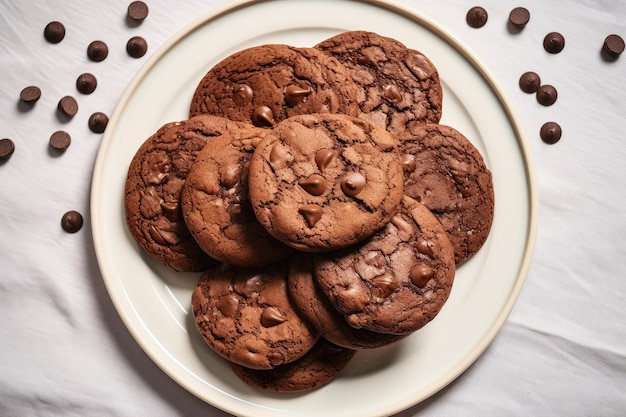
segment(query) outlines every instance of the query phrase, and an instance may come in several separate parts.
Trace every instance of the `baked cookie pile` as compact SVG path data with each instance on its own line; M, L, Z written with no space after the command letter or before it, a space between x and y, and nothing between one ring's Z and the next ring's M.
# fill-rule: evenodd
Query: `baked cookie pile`
M344 32L307 49L279 44L255 46L230 55L206 72L192 97L189 119L164 125L143 143L130 164L125 189L125 212L129 231L147 253L175 270L202 272L191 301L196 326L210 348L229 362L236 375L255 388L280 392L307 391L331 381L359 349L372 349L395 343L423 327L438 314L451 293L456 267L474 255L487 239L493 217L494 200L491 174L478 150L459 131L439 123L442 110L442 90L437 70L425 55L391 38L364 31Z

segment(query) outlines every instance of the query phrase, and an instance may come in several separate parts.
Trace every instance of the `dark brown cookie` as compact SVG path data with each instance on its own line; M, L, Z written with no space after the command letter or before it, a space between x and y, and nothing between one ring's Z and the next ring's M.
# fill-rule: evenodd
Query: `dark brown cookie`
M280 123L257 148L250 163L249 197L258 220L276 238L297 249L304 251L323 251L348 246L366 238L384 226L394 215L402 196L402 172L394 138L380 126L368 121L340 114L311 114L292 117Z
M160 262L178 271L201 271L216 262L202 251L190 234L181 215L180 195L187 174L198 152L205 146L209 139L232 129L242 128L249 125L214 116L199 116L186 121L168 123L160 128L143 143L132 159L126 179L124 204L126 221L129 231L143 249Z
M227 132L218 138L212 139L198 155L187 176L181 198L183 216L189 230L202 249L212 257L222 262L241 267L263 266L287 257L293 249L274 239L257 220L248 199L248 169L249 161L258 143L265 137L268 130L251 126L245 129L239 129Z
M264 268L255 268L249 269L232 267L225 264L211 268L204 272L192 296L191 302L196 324L206 343L218 354L230 361L251 369L270 369L279 365L292 362L305 355L319 339L319 335L296 312L287 293L287 280L288 268L287 263L276 263Z
M442 90L437 69L425 55L418 51L409 48L397 40L366 31L352 31L339 34L316 45L317 48L335 57L347 67L356 83L360 86L358 103L363 117L382 125L390 131L401 131L409 126L426 122L437 123L441 119L442 105Z
M280 44L271 44L251 47L230 55L210 69L199 83L193 96L190 108L190 116L204 113L219 115L235 120L250 122L257 126L269 127L282 120L295 115L321 112L342 113L356 115L358 111L356 100L357 88L346 68L335 58L312 48L301 48Z
M301 358L291 363L278 366L269 370L255 370L231 363L231 368L238 377L251 386L261 390L276 392L302 392L314 389L331 382L345 367L357 351L336 346L324 339L320 339L312 349Z
M344 314L349 324L356 328L391 334L408 334L423 327L437 315L449 296L455 275L455 269L453 249L442 226L427 208L409 197L405 196L399 211L383 230L355 247L341 251L316 255L315 268L315 277L319 286L334 307Z
M405 194L419 201L432 211L443 225L454 248L456 264L459 264L468 259L480 249L489 235L494 215L494 193L491 173L487 167L481 154L465 136L453 128L438 124L429 124L421 126L415 126L405 132L397 134L405 176L404 188Z
M357 350L377 348L389 345L403 339L404 335L397 335L378 333L363 329L357 329L349 325L342 314L334 307L319 288L315 281L313 259L314 255L301 252L290 259L290 269L288 279L288 288L289 294L302 317L307 320L319 331L323 338L339 346Z

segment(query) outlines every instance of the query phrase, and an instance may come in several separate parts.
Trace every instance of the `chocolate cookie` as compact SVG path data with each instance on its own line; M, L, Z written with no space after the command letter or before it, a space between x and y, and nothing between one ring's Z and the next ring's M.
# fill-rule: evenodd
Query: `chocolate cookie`
M249 125L214 116L199 116L188 120L165 124L146 140L137 151L130 164L125 185L124 205L126 222L130 233L145 251L160 262L178 271L201 271L216 262L202 251L190 234L181 215L180 202L181 191L187 174L197 154L207 143L210 138L218 136L227 131Z
M286 286L288 267L286 263L276 263L264 268L237 268L224 264L211 268L204 272L192 295L191 303L197 327L206 343L218 354L230 361L251 369L270 369L282 364L293 362L307 353L319 339L319 335L297 314L288 296Z
M395 213L402 196L402 173L394 139L385 129L369 121L338 114L313 114L293 117L280 123L257 148L250 163L249 194L254 211L261 224L276 238L297 249L304 251L323 251L348 246L366 238L383 227Z
M373 332L365 329L358 329L350 326L341 313L335 309L316 283L314 276L313 255L301 252L290 259L290 267L288 279L288 288L289 294L302 317L313 325L324 338L336 345L355 350L377 348L392 344L402 339L404 335L396 335Z
M294 115L323 112L357 114L358 110L356 103L357 88L346 68L335 58L312 48L301 48L280 44L269 44L252 47L230 55L210 69L197 86L190 108L190 116L204 113L224 116L233 120L250 122L257 126L270 127L278 122Z
M360 86L358 101L362 117L382 125L390 131L401 131L410 126L427 122L438 123L441 117L442 107L442 89L437 69L425 55L418 51L409 48L397 40L366 31L352 31L339 34L316 45L317 48L335 57L347 67L356 83Z
M455 275L455 269L453 249L442 226L427 208L409 197L405 196L399 211L383 230L355 247L345 250L316 256L315 275L318 284L333 306L342 312L351 326L378 332L401 335L410 333L423 327L437 315L449 296Z
M490 232L494 213L494 193L491 173L487 167L481 154L464 135L449 126L432 124L415 126L405 132L397 134L405 176L404 186L405 194L419 201L432 211L443 225L454 248L456 264L460 264L468 259L482 247Z
M293 249L274 239L256 219L248 198L248 169L249 161L257 145L264 137L269 130L252 127L234 130L212 140L198 155L186 179L181 198L183 216L192 235L204 251L217 260L241 267L263 266L287 257Z
M246 383L258 389L275 392L302 392L314 389L331 382L345 367L357 351L336 346L324 339L320 339L312 349L301 358L291 363L278 366L269 370L255 370L231 363L231 367L236 375Z

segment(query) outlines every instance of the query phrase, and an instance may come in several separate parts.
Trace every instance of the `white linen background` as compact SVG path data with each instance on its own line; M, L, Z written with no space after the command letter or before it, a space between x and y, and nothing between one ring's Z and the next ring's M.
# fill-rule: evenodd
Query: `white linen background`
M91 236L89 205L91 175L101 136L88 131L87 118L97 110L111 115L120 96L140 67L167 39L205 13L228 2L221 0L146 0L151 12L141 25L129 25L125 19L129 1L66 0L0 1L0 138L12 138L16 146L14 155L0 166L0 416L226 416L178 386L147 357L122 323L107 293L97 265ZM535 253L524 288L507 322L485 353L462 376L433 397L398 416L618 416L626 412L626 286L622 264L626 257L626 137L626 55L611 63L599 54L605 36L614 32L626 38L626 2L602 0L522 1L404 0L405 4L438 23L475 51L503 87L521 121L534 160L539 194L539 224ZM517 87L519 76L529 69L540 74L543 82L555 85L560 96L552 107L543 107ZM518 34L507 31L508 12L516 6L526 6L531 12L530 24ZM80 112L68 123L57 118L55 109L59 98L68 94L77 98ZM50 133L62 129L72 134L72 145L58 157L48 151ZM61 215L70 209L82 212L86 225L76 234L65 233L60 226ZM53 20L65 22L67 37L58 45L47 44L42 35L45 25ZM562 141L548 146L539 139L539 127L552 119L563 127ZM560 54L550 55L541 48L544 35L554 30L564 34L567 46ZM86 44L96 39L106 40L111 52L101 64L87 61ZM465 22L466 11L479 4L490 12L486 27L472 30ZM75 91L75 79L81 72L92 72L98 79L98 89L88 97ZM137 34L148 40L148 54L140 59L129 58L125 50L126 41ZM42 99L29 110L18 104L21 88L34 84L42 88Z

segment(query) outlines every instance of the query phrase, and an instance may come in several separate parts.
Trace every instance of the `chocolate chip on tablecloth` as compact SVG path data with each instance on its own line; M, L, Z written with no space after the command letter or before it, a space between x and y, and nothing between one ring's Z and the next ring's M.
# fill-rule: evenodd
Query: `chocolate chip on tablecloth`
M129 39L126 46L127 53L134 58L139 58L145 55L147 51L147 43L144 37L136 36Z
M104 60L108 55L108 47L106 43L100 40L95 40L88 45L87 51L87 55L89 59L95 62L100 62Z
M44 36L47 41L54 44L61 42L64 39L66 31L64 26L61 22L55 21L51 21L53 22L48 23L44 29Z
M521 7L516 7L510 12L509 17L509 22L514 26L521 29L529 22L530 18L530 13L527 8Z
M15 148L14 142L11 139L7 138L2 138L4 139L0 139L0 161L7 160L9 159L14 152Z
M78 109L78 104L76 100L71 96L64 96L59 102L57 107L60 112L65 115L71 118L77 113Z
M537 90L536 95L537 100L541 105L545 106L549 106L555 103L557 99L558 95L556 88L551 85L548 84L540 86Z
M148 16L149 10L147 4L142 1L133 1L128 5L127 13L128 17L134 21L140 22L144 20Z
M477 6L470 8L466 16L466 21L469 26L475 28L479 28L483 27L486 23L488 19L488 13L483 7Z
M88 121L88 125L90 130L95 133L103 133L108 123L108 117L105 113L101 112L94 112L90 117Z
M541 80L539 75L531 70L527 72L523 73L519 80L519 86L521 90L525 92L530 94L532 93L536 93L538 89L541 84Z
M58 151L64 151L70 146L71 142L71 137L68 132L60 130L53 133L50 137L49 143L50 147Z
M609 34L605 39L603 45L603 50L612 56L615 57L619 56L625 49L625 43L623 39L619 35L615 34Z
M548 144L553 144L559 141L562 134L562 130L559 124L555 122L547 122L543 124L540 130L540 136L543 141Z
M41 96L41 91L39 87L35 86L26 86L20 93L20 100L26 103L33 103L39 100Z
M565 40L562 34L555 32L549 32L545 37L543 43L544 49L548 52L552 54L556 54L560 52L564 49L565 44Z
M83 223L83 216L78 212L73 210L65 213L62 217L61 221L61 225L64 230L69 233L75 233L79 231L82 227Z
M97 79L93 74L89 73L83 73L77 78L76 83L76 87L79 92L83 94L91 94L96 89L97 85Z

